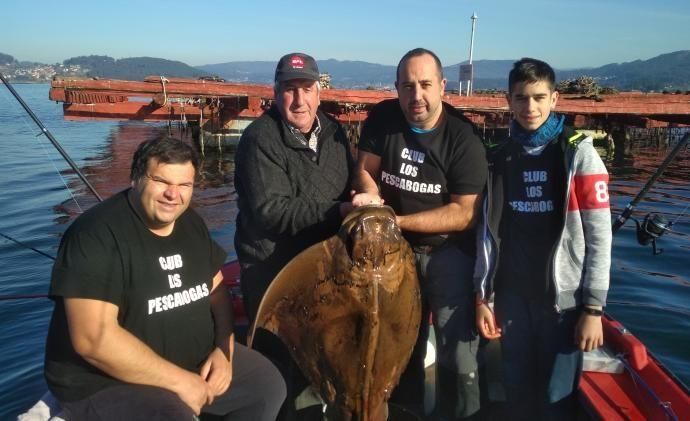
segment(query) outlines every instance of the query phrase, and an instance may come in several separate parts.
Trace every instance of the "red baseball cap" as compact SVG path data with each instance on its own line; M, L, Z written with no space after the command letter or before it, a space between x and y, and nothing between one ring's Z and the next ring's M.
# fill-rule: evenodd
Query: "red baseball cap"
M275 82L281 82L294 79L305 79L317 81L319 80L319 72L318 67L314 58L304 53L291 53L283 56L278 62L275 73Z

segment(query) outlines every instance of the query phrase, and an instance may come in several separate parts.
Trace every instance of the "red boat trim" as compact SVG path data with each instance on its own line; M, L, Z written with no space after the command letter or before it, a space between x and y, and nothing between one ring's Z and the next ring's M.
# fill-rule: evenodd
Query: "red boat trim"
M605 343L622 362L626 370L619 374L590 372L584 372L580 384L580 399L585 408L597 419L610 420L676 420L682 415L690 414L690 393L685 385L672 375L646 348L641 342L618 322L606 315L603 319Z

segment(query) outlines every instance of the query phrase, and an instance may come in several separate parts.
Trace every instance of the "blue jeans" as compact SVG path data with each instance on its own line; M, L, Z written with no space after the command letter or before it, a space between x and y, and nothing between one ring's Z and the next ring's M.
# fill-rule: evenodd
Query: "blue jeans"
M574 343L574 332L580 313L575 310L564 311L559 313L551 306L537 300L532 301L514 294L497 292L495 300L496 317L502 328L501 344L503 381L512 419L528 419L559 420L572 418L575 412L575 393L578 387L582 366L583 354Z

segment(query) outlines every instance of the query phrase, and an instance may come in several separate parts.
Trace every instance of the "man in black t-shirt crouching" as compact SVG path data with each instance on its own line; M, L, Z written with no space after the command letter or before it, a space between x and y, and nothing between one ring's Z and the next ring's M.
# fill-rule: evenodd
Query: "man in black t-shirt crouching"
M437 351L437 415L446 419L466 418L479 412L479 391L476 355L478 340L473 328L474 318L472 277L475 255L475 241L474 228L478 204L487 176L487 165L483 146L475 131L475 127L452 107L442 101L446 83L439 58L429 50L418 48L405 53L398 66L396 84L398 99L383 101L371 111L363 127L355 176L353 206L384 202L395 210L398 224L415 252L423 302L423 321L428 320L430 310L433 314ZM422 323L418 341L409 364L390 401L406 406L422 416L424 399L424 360L429 323Z
M63 407L63 419L72 420L191 420L202 412L234 420L274 420L285 396L285 385L277 369L260 354L234 342L230 297L222 284L221 268L227 253L210 237L207 227L197 213L189 208L198 164L196 153L189 145L177 139L163 138L141 143L134 156L131 173L131 186L84 213L67 230L62 240L52 274L50 294L55 303L46 346L45 375L49 388Z

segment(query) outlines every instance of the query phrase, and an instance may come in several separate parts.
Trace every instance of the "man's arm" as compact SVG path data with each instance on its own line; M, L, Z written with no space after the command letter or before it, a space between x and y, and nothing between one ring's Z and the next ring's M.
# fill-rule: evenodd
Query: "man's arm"
M354 207L370 204L382 204L383 202L380 196L380 192L377 185L376 180L379 176L381 164L381 157L375 154L369 152L359 151L358 155L358 159L353 180L352 203Z
M591 143L587 142L582 144L579 152L576 156L575 190L573 194L577 197L578 210L582 223L583 236L585 245L584 272L582 290L584 306L594 310L601 310L605 304L608 291L611 255L612 237L610 204L608 190L609 175L603 162ZM581 350L589 351L603 344L603 332L601 316L587 313L583 311L576 327L574 340Z
M401 229L414 232L433 233L445 233L455 231L462 231L471 228L475 225L480 203L478 194L457 195L451 194L449 203L437 208L408 215L401 216L397 216L397 222Z
M156 354L151 348L120 326L117 320L118 307L111 303L99 300L78 298L65 298L64 303L71 341L75 351L89 363L122 382L155 386L173 391L197 414L212 396L209 387L200 376L179 367Z
M397 222L401 229L415 232L436 233L445 233L453 231L461 231L473 227L480 203L478 194L460 195L450 194L450 203L438 208L404 216L397 216ZM379 204L383 203L376 181L380 171L381 159L378 155L368 152L360 151L353 184L354 192L352 202L355 207L374 203Z
M215 331L215 341L216 347L211 353L203 365L200 372L201 376L209 385L214 396L218 396L227 390L232 380L232 360L234 352L234 342L232 304L229 292L226 287L222 284L223 277L220 271L215 276L213 280L213 287L210 298L211 308L213 314Z

